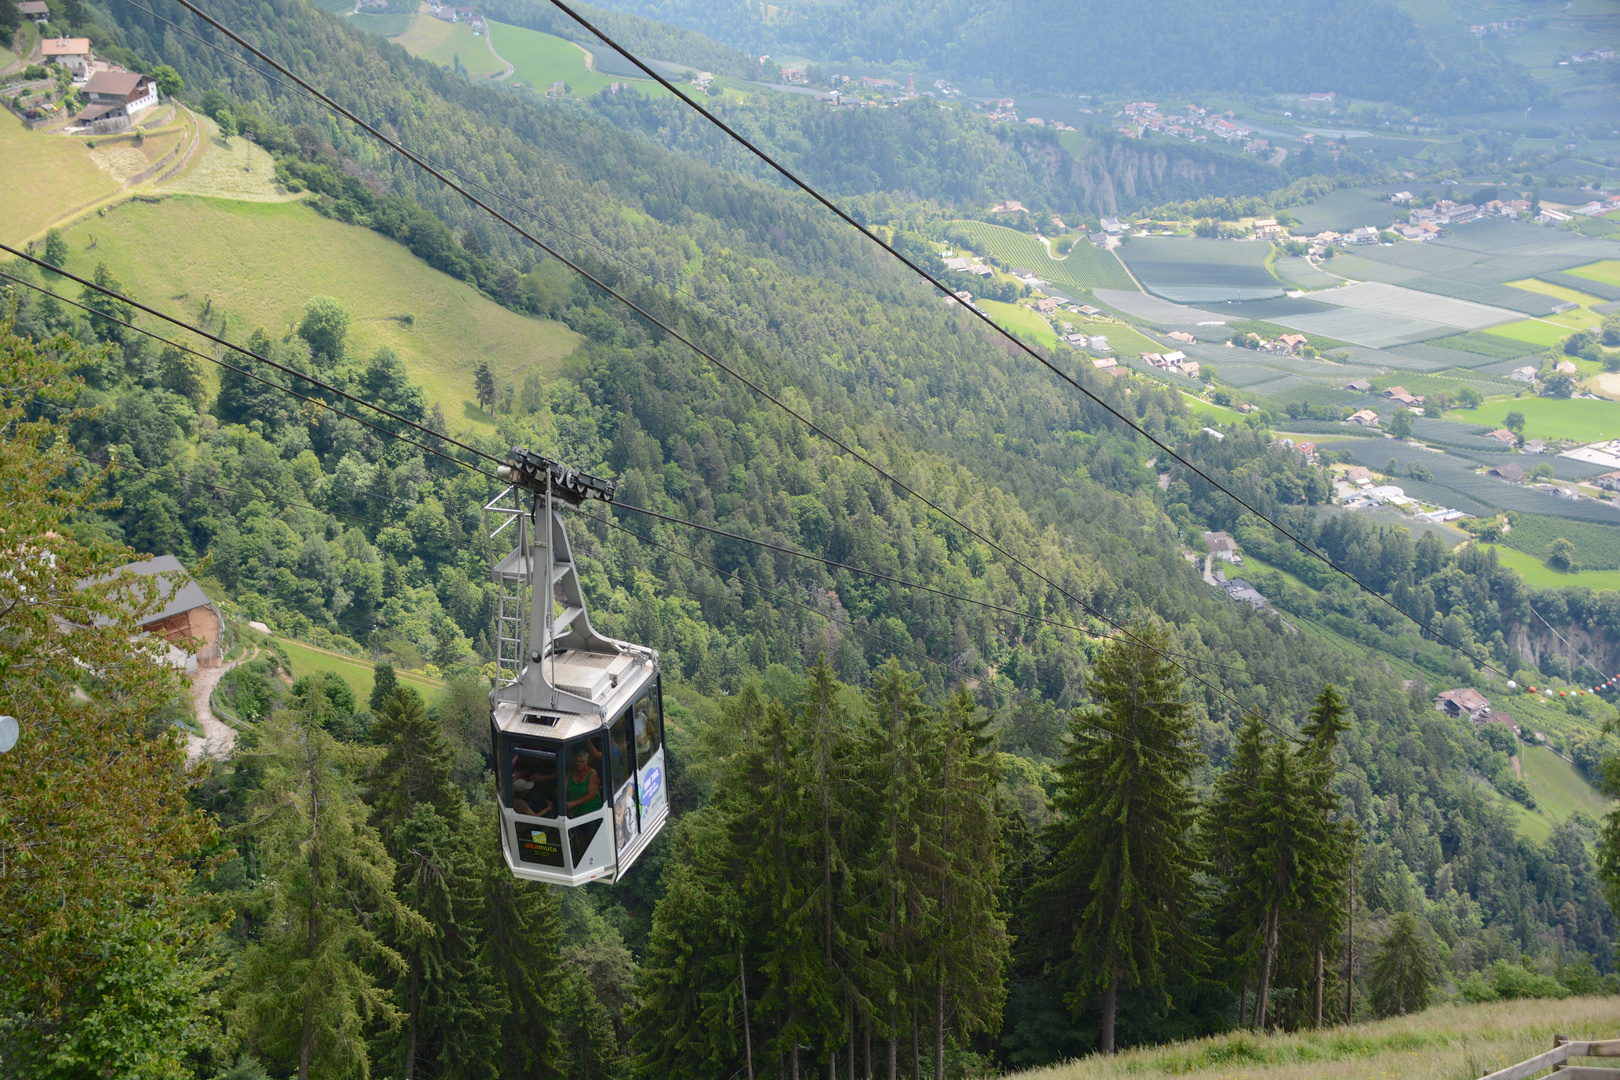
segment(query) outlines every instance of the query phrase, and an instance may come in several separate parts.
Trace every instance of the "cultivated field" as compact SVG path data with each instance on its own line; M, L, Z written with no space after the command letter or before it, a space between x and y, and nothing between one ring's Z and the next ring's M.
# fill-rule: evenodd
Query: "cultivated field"
M949 231L963 234L983 253L992 255L1011 267L1023 267L1057 287L1076 290L1101 288L1136 291L1132 281L1113 254L1097 249L1082 240L1063 259L1052 259L1044 245L1029 234L1003 226L965 220L950 222Z
M1554 1033L1579 1039L1620 1038L1620 1002L1611 996L1555 1000L1519 1000L1476 1005L1443 1005L1414 1015L1312 1032L1272 1035L1234 1033L1149 1049L1128 1051L1111 1058L1096 1056L1054 1067L1018 1074L1019 1080L1124 1080L1128 1078L1178 1077L1187 1080L1462 1080L1527 1059L1552 1047Z
M1489 328L1486 332L1534 345L1549 347L1557 344L1571 333L1572 329L1557 323L1541 319L1526 319Z
M1620 289L1620 259L1609 259L1585 266L1569 269L1569 273Z
M555 81L564 81L575 95L588 96L607 88L613 82L627 84L646 96L668 96L668 91L647 79L629 83L623 76L609 76L590 69L587 64L590 55L580 46L555 36L500 23L489 22L490 36L496 52L514 67L513 80L542 93Z
M1271 250L1270 245L1256 242L1224 241L1183 237L1136 238L1117 251L1144 288L1169 300L1193 304L1231 300L1250 300L1283 295L1282 287L1266 268L1265 261Z
M445 67L453 67L457 59L472 78L486 78L505 73L506 67L492 54L487 38L474 35L470 26L464 23L453 23L435 18L427 5L423 4L404 33L391 39L412 54Z
M1425 293L1384 283L1366 282L1341 287L1313 295L1313 300L1341 307L1413 320L1443 324L1463 330L1474 330L1513 320L1514 312Z
M291 327L309 296L323 293L337 298L351 314L350 346L363 357L386 345L397 351L430 402L441 402L451 425L490 422L474 406L472 373L481 359L489 363L499 383L520 382L530 367L552 376L580 339L560 323L523 316L492 303L467 284L432 269L395 242L369 230L324 218L300 203L234 202L180 195L157 203L128 203L67 230L72 270L86 273L103 261L143 300L195 321L212 301L207 321L216 332L224 319L227 336L244 340L256 325L279 335Z

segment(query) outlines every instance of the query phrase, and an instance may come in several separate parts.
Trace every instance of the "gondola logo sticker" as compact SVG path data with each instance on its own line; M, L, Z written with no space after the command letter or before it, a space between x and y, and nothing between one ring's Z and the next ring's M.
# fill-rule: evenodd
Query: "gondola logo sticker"
M655 765L647 769L642 776L641 795L643 809L650 809L655 802L661 790L662 776L661 768Z

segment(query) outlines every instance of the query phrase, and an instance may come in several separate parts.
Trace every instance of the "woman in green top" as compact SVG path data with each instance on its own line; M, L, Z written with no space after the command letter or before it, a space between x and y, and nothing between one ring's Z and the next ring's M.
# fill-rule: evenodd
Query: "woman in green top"
M600 809L603 804L598 775L590 766L590 757L587 748L581 745L574 753L573 767L567 777L566 792L568 810L571 816L582 815Z

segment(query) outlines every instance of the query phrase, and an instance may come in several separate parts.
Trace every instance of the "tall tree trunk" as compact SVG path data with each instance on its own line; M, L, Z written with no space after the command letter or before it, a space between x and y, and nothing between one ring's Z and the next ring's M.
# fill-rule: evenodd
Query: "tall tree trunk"
M887 1072L888 1080L899 1080L898 1067L898 1054L899 1050L898 1035L898 1016L896 1008L891 1005L889 1021L888 1056L888 1068Z
M1347 919L1346 991L1345 1020L1346 1024L1353 1023L1354 977L1354 919L1355 897L1355 860L1352 852L1349 877L1349 893Z
M1323 1007L1325 987L1324 956L1323 949L1319 944L1316 952L1315 963L1314 998L1314 1027L1320 1029L1323 1025Z
M790 1074L791 1080L800 1080L800 1055L799 1048L797 1044L797 1037L790 1051Z
M1279 911L1275 907L1269 914L1264 940L1263 955L1255 1006L1255 1026L1260 1032L1265 1032L1271 975L1278 935Z
M420 970L413 957L410 974L408 1001L409 1014L408 1021L407 1043L403 1075L405 1080L414 1080L414 1066L417 1046L418 1024L418 1017L420 1005Z
M313 790L314 782L314 770L311 766L310 776L312 785L311 802L310 856L311 878L308 921L307 956L311 958L315 956L319 941L319 884L320 846L318 842L318 816L319 810L318 791ZM313 1022L314 1001L312 996L305 996L300 1042L298 1080L309 1080L309 1076L314 1039Z
M1103 995L1100 1049L1101 1053L1111 1055L1115 1053L1115 1026L1119 977L1116 975L1111 977Z
M868 1016L864 1021L862 1026L863 1032L863 1058L864 1071L863 1076L864 1080L873 1080L876 1075L872 1056L871 1021Z
M934 1036L935 1051L934 1074L935 1080L945 1080L944 1046L945 1038L945 999L943 966L941 963L936 989Z
M846 1014L845 1018L847 1034L846 1049L847 1064L846 1068L847 1080L855 1080L856 1037L854 1012L853 1007L846 997Z
M915 1002L911 1010L911 1031L913 1047L914 1069L914 1080L921 1080L920 1031Z
M745 1055L747 1080L754 1080L754 1071L752 1057L751 1034L749 1018L748 998L746 984L746 968L743 949L739 948L739 966L742 1002L742 1015L745 1043Z

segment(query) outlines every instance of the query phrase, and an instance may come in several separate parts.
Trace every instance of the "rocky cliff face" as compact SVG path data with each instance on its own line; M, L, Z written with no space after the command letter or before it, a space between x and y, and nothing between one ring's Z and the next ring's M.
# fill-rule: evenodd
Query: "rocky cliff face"
M1052 140L1018 140L1016 146L1032 174L1060 198L1066 194L1076 206L1106 217L1170 201L1207 195L1256 195L1286 186L1289 177L1279 169L1255 160L1193 144L1159 140L1140 140L1090 133L1077 155Z

